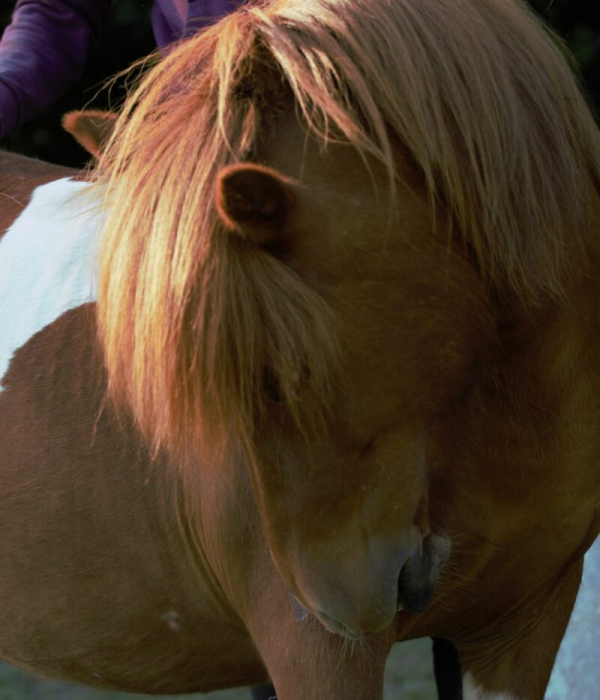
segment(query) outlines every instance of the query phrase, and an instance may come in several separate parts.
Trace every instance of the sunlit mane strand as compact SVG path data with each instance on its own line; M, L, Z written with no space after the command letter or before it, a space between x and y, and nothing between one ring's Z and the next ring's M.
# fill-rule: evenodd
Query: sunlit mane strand
M262 385L266 371L298 425L317 422L327 413L338 342L326 303L276 258L227 234L218 222L214 201L215 176L224 165L251 158L260 141L268 138L271 121L295 103L309 129L324 140L347 140L363 155L378 158L393 179L397 170L392 140L402 143L423 175L430 201L443 209L455 233L469 242L487 282L533 303L546 296L561 297L565 282L586 256L585 228L589 188L600 180L598 131L560 50L523 5L511 0L278 0L250 5L181 45L149 73L129 99L97 176L107 186L108 218L104 234L100 276L99 323L113 395L125 399L154 443L177 447L192 439L203 445L224 445L234 434L250 445L255 423L269 409Z
M139 424L155 445L189 452L190 440L210 455L221 455L224 447L250 446L255 423L264 416L270 399L264 390L265 377L276 386L282 402L303 431L318 426L328 405L336 345L329 311L322 299L277 259L222 229L214 207L216 176L224 165L248 158L269 121L263 107L279 108L281 84L268 85L263 65L261 82L251 80L254 60L261 60L250 17L230 17L225 23L191 40L148 73L127 103L99 170L99 182L107 182L108 217L103 238L98 311L111 394L130 405Z

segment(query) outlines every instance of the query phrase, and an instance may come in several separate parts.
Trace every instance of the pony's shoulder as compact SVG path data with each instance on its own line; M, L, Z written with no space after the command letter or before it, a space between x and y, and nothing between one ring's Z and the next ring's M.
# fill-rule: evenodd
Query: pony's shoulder
M0 242L0 327L3 331L0 346L0 378L4 374L15 351L24 344L36 333L74 307L95 300L95 253L101 219L99 203L87 195L90 184L69 179L61 179L42 185L34 190L29 203L9 228Z
M53 164L16 154L0 150L0 240L5 231L28 203L33 192L39 186L48 182L67 177L73 177L78 174L76 170Z
M41 184L48 181L61 178L75 176L78 171L74 169L42 161L22 155L0 150L0 187L7 186L8 182L15 179L29 180L33 183Z

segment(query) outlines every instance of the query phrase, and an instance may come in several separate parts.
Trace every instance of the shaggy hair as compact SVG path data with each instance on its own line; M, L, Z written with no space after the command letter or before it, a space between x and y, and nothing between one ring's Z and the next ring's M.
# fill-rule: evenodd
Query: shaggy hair
M327 303L278 259L225 230L215 212L214 189L219 171L226 165L250 159L276 117L294 104L308 130L327 143L334 140L349 143L365 158L375 158L385 166L393 184L397 170L395 142L403 144L421 173L433 209L440 207L454 234L469 244L485 279L497 289L513 292L527 305L547 297L560 298L566 281L586 256L590 192L600 180L598 131L560 47L522 3L514 0L278 0L250 4L185 42L149 72L129 98L96 175L107 187L107 220L102 243L98 313L112 395L129 403L139 424L156 446L179 448L192 440L205 449L220 449L235 437L249 446L256 424L271 409L264 388L265 375L277 388L278 395L300 428L318 423L327 412L339 342Z

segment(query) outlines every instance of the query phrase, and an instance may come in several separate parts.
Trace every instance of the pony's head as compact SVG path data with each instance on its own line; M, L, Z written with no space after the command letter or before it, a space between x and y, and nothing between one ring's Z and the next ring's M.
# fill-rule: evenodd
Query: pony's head
M520 4L506 0L282 0L246 8L178 47L146 76L127 104L99 168L99 181L107 181L108 214L101 261L99 323L113 397L126 403L153 444L178 456L188 471L198 454L208 469L219 470L233 456L243 453L272 557L291 592L330 629L353 637L386 627L400 605L414 612L426 606L449 546L428 512L428 475L441 466L428 459L437 424L468 400L495 345L495 304L514 298L523 310L562 296L570 274L585 256L585 241L569 235L586 217L585 193L599 173L596 129L558 48Z

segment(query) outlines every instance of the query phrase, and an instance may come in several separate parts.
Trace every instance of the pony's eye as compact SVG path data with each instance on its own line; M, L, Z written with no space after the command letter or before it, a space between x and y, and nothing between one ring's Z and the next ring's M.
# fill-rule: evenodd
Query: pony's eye
M263 389L268 398L275 403L283 403L283 394L279 382L270 370L265 370L263 378Z

